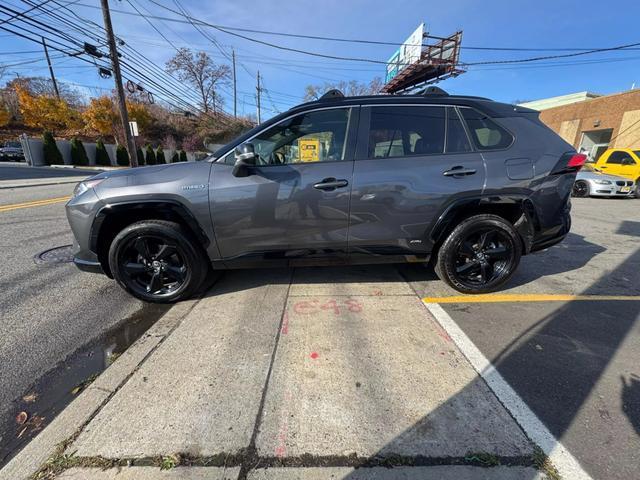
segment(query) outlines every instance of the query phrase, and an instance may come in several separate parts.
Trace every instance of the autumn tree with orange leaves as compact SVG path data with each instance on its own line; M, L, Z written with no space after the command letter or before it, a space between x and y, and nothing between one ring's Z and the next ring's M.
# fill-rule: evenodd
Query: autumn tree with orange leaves
M66 129L80 128L80 121L78 113L70 107L66 101L57 98L53 96L43 95L33 96L28 91L21 87L17 87L16 91L18 98L20 111L22 115L24 123L28 126L42 129L44 131L54 132Z

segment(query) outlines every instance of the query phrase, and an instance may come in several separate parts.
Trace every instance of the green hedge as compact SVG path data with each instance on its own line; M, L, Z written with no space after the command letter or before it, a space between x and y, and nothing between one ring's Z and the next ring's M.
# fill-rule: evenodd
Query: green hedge
M175 151L171 159L171 163L175 163L179 162L179 155L177 151Z
M116 150L116 163L120 166L129 166L129 157L128 153L126 149L123 144L118 144Z
M156 165L157 161L155 153L151 144L147 144L146 149L146 154L145 158L147 166L148 165Z
M64 164L62 155L57 146L54 138L51 132L45 131L43 137L43 151L45 164L50 165L60 165Z
M165 164L167 163L165 157L165 155L162 146L160 146L157 148L156 155L156 159L158 164Z
M99 139L96 144L96 165L105 166L111 166L111 161L103 141ZM126 149L125 152L126 154Z
M143 166L145 165L145 161L143 153L141 148L139 147L137 147L136 152L138 163L139 166Z
M182 162L187 162L187 155L185 151L186 150L181 150L179 156L179 161Z
M70 143L71 145L71 160L73 165L84 166L89 166L89 160L84 147L82 141L77 138L73 138Z

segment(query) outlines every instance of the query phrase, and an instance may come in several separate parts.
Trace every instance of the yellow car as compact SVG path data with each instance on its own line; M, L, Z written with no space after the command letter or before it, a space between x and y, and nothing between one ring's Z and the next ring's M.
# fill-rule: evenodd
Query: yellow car
M640 187L640 149L607 149L598 159L594 165L595 169L607 174L625 177L632 180L636 183L636 187ZM636 188L636 196L640 194Z

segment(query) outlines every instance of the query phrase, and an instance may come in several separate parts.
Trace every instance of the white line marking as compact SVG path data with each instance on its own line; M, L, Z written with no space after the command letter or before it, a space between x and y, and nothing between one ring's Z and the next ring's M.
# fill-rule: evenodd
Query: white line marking
M499 400L517 422L531 440L539 446L549 458L563 478L572 480L577 479L592 480L591 476L584 470L576 459L549 430L513 389L463 331L438 303L423 303L452 339L477 372L484 380Z

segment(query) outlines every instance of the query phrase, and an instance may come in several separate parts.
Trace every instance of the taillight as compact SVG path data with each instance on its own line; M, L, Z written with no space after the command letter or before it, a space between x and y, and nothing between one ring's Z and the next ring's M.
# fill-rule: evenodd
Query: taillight
M561 156L560 160L554 168L551 173L554 174L559 174L575 172L579 171L581 167L586 163L587 157L585 154L571 153L567 153Z

